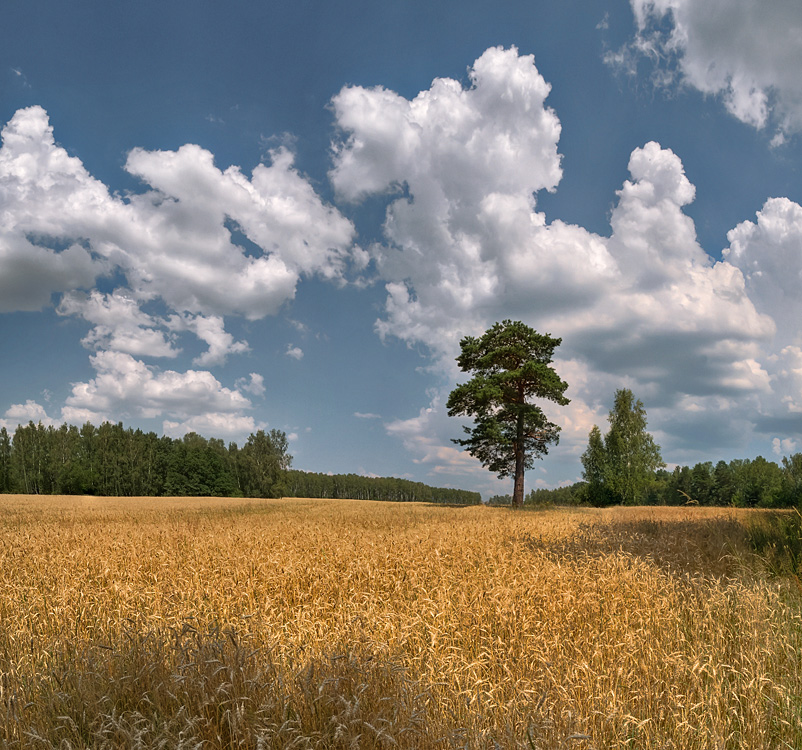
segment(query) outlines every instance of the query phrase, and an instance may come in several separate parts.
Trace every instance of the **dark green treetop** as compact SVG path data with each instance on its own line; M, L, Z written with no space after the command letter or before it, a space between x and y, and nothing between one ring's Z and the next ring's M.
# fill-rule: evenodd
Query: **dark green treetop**
M460 341L461 352L456 361L463 372L473 373L473 378L452 390L447 402L448 416L473 416L474 427L463 427L469 438L454 440L500 477L514 477L513 505L523 505L524 471L532 467L534 460L547 454L549 444L558 442L560 428L548 420L539 406L531 402L533 398L550 400L562 405L570 403L564 395L567 385L550 366L555 348L560 345L561 339L538 333L522 322L506 320L495 324L480 337L465 337Z
M582 457L583 472L587 485L588 500L595 505L603 505L612 502L631 504L642 502L655 478L655 471L665 466L661 456L660 448L646 429L647 424L646 411L642 402L628 389L618 389L615 394L613 409L609 413L610 429L603 441L598 427L594 426L590 433L588 447Z

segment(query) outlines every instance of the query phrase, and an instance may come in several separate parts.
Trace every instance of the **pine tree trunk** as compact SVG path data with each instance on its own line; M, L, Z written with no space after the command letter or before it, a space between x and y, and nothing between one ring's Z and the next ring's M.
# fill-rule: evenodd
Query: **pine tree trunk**
M524 498L524 480L525 466L524 443L524 423L523 416L521 415L517 418L516 441L514 445L515 459L515 465L514 486L512 500L512 504L514 508L518 508L522 507ZM523 392L520 396L521 403L523 401Z
M524 492L524 479L523 456L522 454L520 455L516 455L516 468L514 482L514 487L512 501L513 507L519 508L523 506Z

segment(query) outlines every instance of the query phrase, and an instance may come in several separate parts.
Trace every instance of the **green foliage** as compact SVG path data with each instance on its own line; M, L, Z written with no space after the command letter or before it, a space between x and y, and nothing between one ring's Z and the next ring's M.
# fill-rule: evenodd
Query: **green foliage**
M12 487L12 476L11 453L12 448L11 439L5 427L0 427L0 493L10 492Z
M447 402L448 416L468 416L474 419L474 427L463 427L469 438L454 440L500 477L514 477L513 505L522 505L524 472L533 466L534 459L547 454L549 444L558 442L560 428L548 420L532 399L545 399L564 405L570 402L563 394L567 387L550 365L555 349L562 341L539 333L521 322L507 320L494 325L478 338L467 336L460 341L461 352L456 361L463 372L472 373L472 379L452 390Z
M583 491L586 485L583 483L576 483L571 485L559 487L551 489L545 488L538 488L532 490L527 494L524 505L537 507L549 505L566 506L574 506L579 505L585 502Z
M729 506L772 508L796 508L802 511L802 453L783 458L781 466L760 457L753 460L739 459L728 462L721 460L714 466L712 462L701 462L692 467L679 465L670 472L660 468L652 474L639 503L651 505ZM539 489L527 496L526 503L546 504L565 505L577 504L604 505L616 501L608 495L591 490L590 480L565 487L550 489ZM491 498L491 504L510 504L510 495ZM802 525L802 520L794 515L789 538L793 538L793 524ZM764 549L776 542L776 537L771 543L754 543ZM586 479L594 474L585 466ZM763 533L758 528L756 539ZM787 545L783 543L777 547L784 549Z
M197 433L191 432L178 441L174 442L168 459L164 491L164 495L181 496L209 496L226 497L238 494L235 480L224 447L219 439L208 441Z
M353 474L326 474L291 470L286 475L287 489L286 496L295 497L322 498L336 499L343 498L370 500L385 500L399 502L428 502L455 505L467 505L478 504L482 501L480 493L460 489L432 487L422 483L393 477L369 477Z
M106 422L97 427L87 423L79 429L75 426L47 427L32 422L18 427L8 446L4 446L4 431L0 429L0 491L33 494L78 494L112 496L241 496L247 492L251 496L273 496L282 493L282 482L290 461L286 436L279 430L251 435L245 450L239 452L235 443L227 448L220 439L207 439L192 432L177 440ZM264 469L259 475L253 467L258 465Z
M625 504L634 504L642 500L656 470L664 466L659 448L645 428L647 424L645 408L640 400L635 400L632 391L620 388L615 395L614 406L609 415L610 429L604 440L605 464L605 483L609 492L616 498Z
M605 506L611 502L611 497L606 485L607 459L603 438L598 426L594 425L589 435L589 442L588 447L581 457L583 468L583 476L586 482L583 493L584 501L595 506Z
M802 466L802 453L783 458L782 467L760 456L754 459L736 459L729 462L719 461L715 466L710 462L699 463L692 467L678 466L671 473L661 470L656 472L646 501L654 504L778 508L802 507L802 483L800 473Z
M274 429L267 433L261 430L249 437L239 454L240 474L244 495L250 497L279 497L286 493L286 486L281 481L283 475L290 467L292 458L288 453L288 443L286 435L282 431Z
M524 499L524 506L538 508L546 506L574 506L587 504L587 483L580 482L565 486L554 488L537 488L530 491ZM512 505L512 495L497 495L490 498L489 505L496 506Z
M493 506L508 506L512 504L512 495L508 494L502 495L494 495L489 498L488 505Z
M584 491L586 501L594 505L605 505L613 502L628 504L642 503L656 492L655 472L664 466L659 448L645 428L647 424L645 408L640 400L635 400L633 393L627 389L619 389L615 395L614 406L607 417L611 427L603 440L599 429L595 424L590 433L588 448L582 456L583 472L587 485Z
M292 459L286 434L278 429L253 433L241 449L234 442L226 446L220 439L208 439L192 431L179 440L127 428L120 424L104 423L98 428L87 422L80 429L74 426L48 427L32 423L18 427L12 439L4 428L0 428L0 493L53 494L72 494L114 496L317 497L433 502L453 504L475 504L481 502L480 493L450 488L437 488L403 479L317 474L290 470Z

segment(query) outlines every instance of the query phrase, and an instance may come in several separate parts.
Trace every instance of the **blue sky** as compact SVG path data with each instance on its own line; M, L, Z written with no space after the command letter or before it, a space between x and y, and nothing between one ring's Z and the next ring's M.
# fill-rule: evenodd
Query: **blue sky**
M765 455L775 459L802 449L802 182L802 78L802 7L794 0L663 0L536 2L279 2L61 3L7 3L0 35L0 383L0 421L10 429L29 420L55 423L111 420L176 436L189 430L238 442L262 427L286 430L297 469L401 476L492 493L510 490L449 441L461 435L461 420L446 417L444 401L459 376L454 363L460 338L509 317L564 339L555 366L570 385L571 406L547 411L563 428L561 442L527 477L528 488L575 481L591 425L605 427L615 388L630 387L646 404L650 426L669 464Z

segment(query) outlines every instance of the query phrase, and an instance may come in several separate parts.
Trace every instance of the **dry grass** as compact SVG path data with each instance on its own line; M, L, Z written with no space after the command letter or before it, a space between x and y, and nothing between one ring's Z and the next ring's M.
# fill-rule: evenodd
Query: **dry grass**
M795 576L768 576L748 550L745 526L754 516L746 512L656 509L517 512L479 507L455 508L348 501L41 498L0 496L0 745L5 747L360 748L802 748L802 598Z

